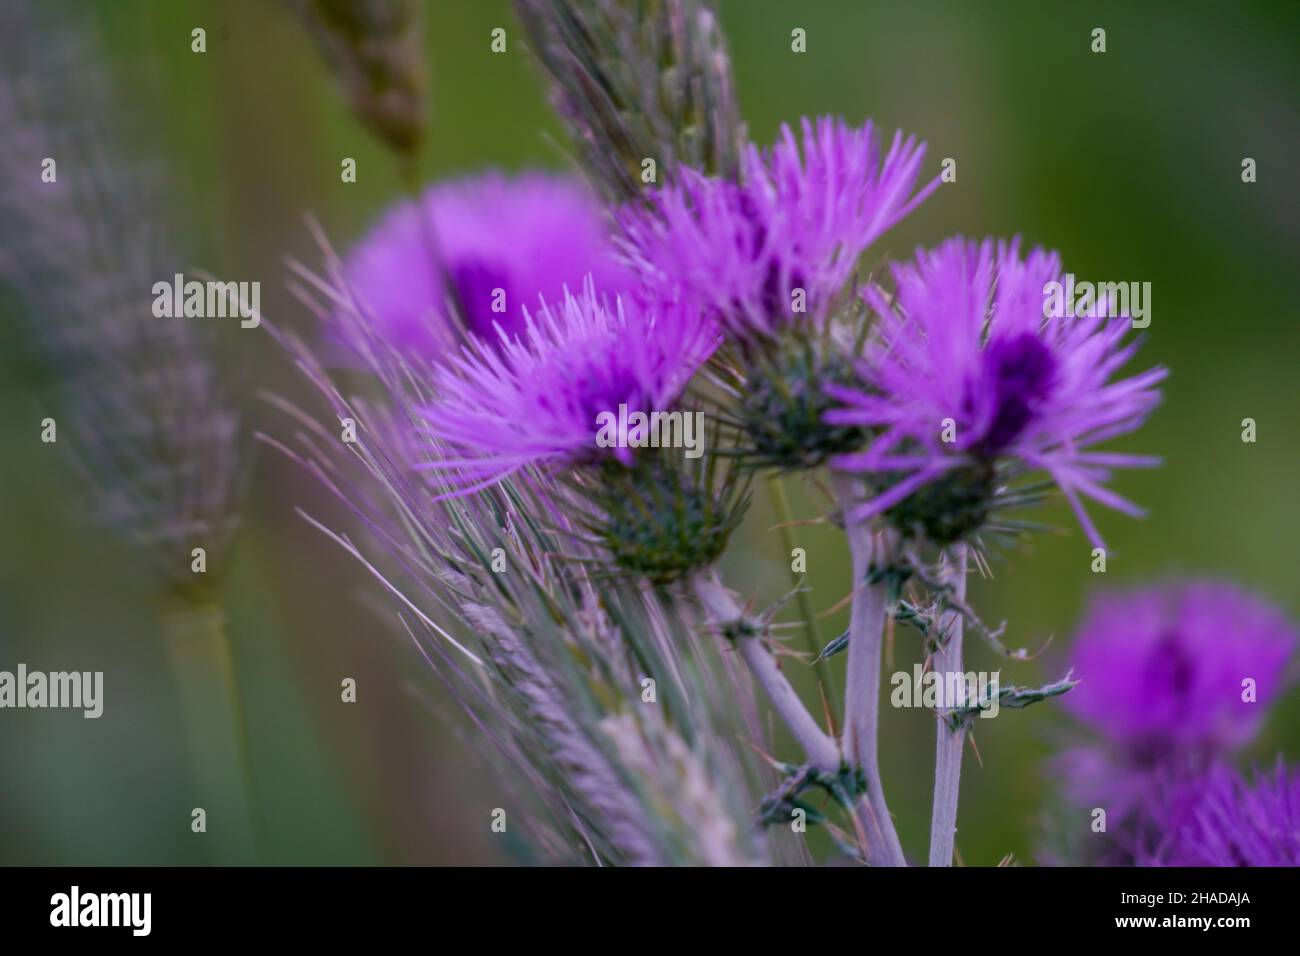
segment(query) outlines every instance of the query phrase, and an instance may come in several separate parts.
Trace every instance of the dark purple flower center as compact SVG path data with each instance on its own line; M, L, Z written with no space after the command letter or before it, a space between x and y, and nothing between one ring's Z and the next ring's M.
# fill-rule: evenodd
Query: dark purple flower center
M481 260L464 260L450 268L450 278L459 308L469 331L479 338L495 342L497 337L492 324L498 320L509 331L514 331L513 317L519 315L520 303L515 302L507 273L501 269ZM498 289L504 292L503 311L493 311Z
M1012 444L1026 429L1042 402L1049 394L1055 379L1056 361L1039 337L1031 333L1024 333L1013 338L993 340L983 352L988 381L995 392L995 411L979 447L980 451L990 456L998 454Z
M773 319L790 315L792 308L790 292L797 288L806 288L802 272L796 268L791 271L786 281L782 281L782 267L775 257L769 254L761 294L761 306L766 318ZM767 228L748 195L741 190L739 197L739 207L751 231L748 246L750 255L756 255L764 248L768 235Z
M1181 711L1187 706L1195 678L1195 663L1189 655L1187 650L1176 634L1170 633L1162 637L1148 666L1146 676L1152 700L1175 702Z
M590 367L584 377L573 386L573 402L578 408L595 413L606 411L617 413L621 404L627 404L629 413L639 411L648 413L654 409L644 408L639 388L635 380Z
M565 403L568 412L576 411L595 428L595 417L605 412L618 416L620 405L626 405L629 418L635 411L648 415L657 409L650 406L650 400L636 375L623 364L586 360L572 366L569 371L569 386L562 395L541 394L538 398L540 406L548 411L559 402ZM629 422L629 438L640 434L640 428Z

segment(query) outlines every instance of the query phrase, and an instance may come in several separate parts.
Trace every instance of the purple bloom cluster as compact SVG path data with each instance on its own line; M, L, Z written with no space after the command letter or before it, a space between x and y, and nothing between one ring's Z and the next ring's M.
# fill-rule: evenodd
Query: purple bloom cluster
M873 284L862 289L864 299L880 317L879 334L860 366L864 387L833 390L844 406L827 412L828 422L871 429L876 436L864 451L839 457L834 466L892 482L857 510L856 519L883 512L952 470L970 463L1013 459L1026 470L1045 470L1062 489L1092 542L1101 547L1101 538L1081 505L1083 496L1129 514L1141 514L1136 506L1106 487L1112 468L1154 466L1156 459L1090 450L1091 446L1138 428L1160 400L1156 385L1167 372L1157 367L1128 378L1115 378L1138 346L1123 341L1129 320L1103 317L1069 319L1044 317L1044 287L1062 277L1058 255L1036 248L1022 259L1018 242L976 242L955 238L892 268L897 293L891 298Z
M448 302L457 310L469 332L483 341L497 342L496 326L513 336L525 329L524 310L539 300L559 301L565 288L579 289L589 274L602 294L614 296L634 289L635 277L616 261L603 208L578 179L530 172L512 179L496 174L433 185L418 202L405 202L388 212L347 258L346 273L350 292L385 340L399 348L437 357L455 341Z
M1253 781L1245 780L1231 768L1220 763L1201 776L1182 784L1168 799L1174 821L1155 848L1140 858L1140 864L1149 866L1230 867L1251 866L1300 867L1300 776L1279 761L1271 773L1257 775Z
M846 283L863 251L928 197L939 185L938 178L916 191L925 149L913 139L896 132L888 152L882 157L871 122L855 129L835 117L803 121L801 140L785 125L776 144L766 151L750 144L743 152L741 183L715 178L685 168L676 182L654 192L649 208L628 208L620 216L625 257L658 299L694 301L730 333L743 340L774 333L800 313L821 317Z
M1285 666L1295 650L1297 635L1279 609L1227 583L1194 580L1176 585L1102 596L1092 603L1071 651L1071 664L1081 683L1064 701L1064 707L1114 745L1138 757L1181 752L1228 753L1252 738L1269 703L1282 691ZM1248 680L1253 691L1249 703L1242 683Z
M526 466L597 460L605 453L629 464L632 450L596 446L597 416L604 412L617 413L621 403L633 411L669 410L717 342L717 333L688 309L668 307L646 310L634 300L600 298L589 279L581 296L565 293L561 303L544 305L534 314L525 309L523 333L514 338L502 331L494 345L475 342L447 358L435 383L436 401L425 410L428 434L452 450L445 459L424 466L442 472L463 493L492 484Z
M1284 689L1287 666L1297 645L1297 634L1277 608L1231 585L1209 581L1190 582L1104 596L1092 603L1071 650L1070 662L1080 682L1063 704L1100 739L1065 752L1054 764L1072 805L1105 808L1112 834L1102 861L1118 863L1187 861L1200 854L1219 853L1239 844L1246 862L1262 858L1253 848L1257 834L1273 826L1294 826L1293 785L1281 770L1275 780L1258 784L1249 810L1229 805L1248 789L1223 762L1252 739L1268 706Z

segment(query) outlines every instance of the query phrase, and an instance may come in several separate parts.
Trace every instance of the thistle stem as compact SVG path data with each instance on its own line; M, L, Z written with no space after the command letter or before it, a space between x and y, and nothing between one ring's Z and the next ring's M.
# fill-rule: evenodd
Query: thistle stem
M223 864L246 863L256 859L256 823L245 727L222 610L212 605L187 606L164 615L165 638L182 708L199 805L203 810L216 861Z
M886 583L867 583L881 544L866 524L849 520L848 516L855 502L851 482L838 475L835 480L852 557L854 594L852 599L844 710L845 716L844 747L862 769L868 792L859 803L858 815L867 837L867 861L875 866L907 866L885 797L878 764L878 729L882 641L885 622L889 609L889 597Z
M822 771L837 772L842 760L836 740L823 730L807 709L782 671L778 662L765 644L761 634L741 634L735 641L738 650L754 678L763 689L774 709L803 749L808 761ZM748 627L747 618L733 595L721 582L715 569L694 576L692 584L696 595L716 625L721 629L731 626L738 630Z
M792 584L797 588L796 597L797 606L803 623L806 647L812 655L817 678L821 686L828 694L832 686L826 661L819 658L822 645L815 612L807 590L801 586L801 576L791 569ZM799 545L791 523L791 513L782 475L773 473L768 480L769 493L781 536L783 549L788 556ZM827 706L830 711L832 720L836 719L834 705L827 696Z
M935 777L930 842L929 863L931 867L944 867L952 865L958 806L961 764L965 733L964 723L953 731L946 718L947 712L937 714ZM965 705L963 670L963 617L958 611L950 610L945 612L940 628L941 646L934 656L934 668L942 682L940 686L958 688L958 700L948 702L955 708ZM949 584L959 601L964 601L967 570L967 546L959 542L950 552L944 575L945 583ZM949 681L947 674L957 674L956 679Z

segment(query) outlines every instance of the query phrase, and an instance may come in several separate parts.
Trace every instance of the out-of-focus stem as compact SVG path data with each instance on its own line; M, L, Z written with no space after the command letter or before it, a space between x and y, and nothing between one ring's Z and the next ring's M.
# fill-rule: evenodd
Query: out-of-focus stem
M215 861L224 864L256 862L256 822L245 726L222 609L208 604L173 609L164 616L165 638L181 704L198 798L206 816L206 834ZM190 825L189 819L177 825Z
M935 776L929 858L929 866L951 866L957 818L961 764L965 733L964 724L954 731L949 725L944 712L937 721ZM942 681L940 686L958 688L959 700L949 702L955 707L964 706L963 651L963 618L959 612L945 611L940 630L942 646L935 654L932 665ZM957 598L964 601L967 569L967 549L965 543L957 543L949 553L949 560L945 568L945 583L951 586ZM947 674L956 674L956 679L949 681Z
M792 584L797 588L796 601L804 627L805 643L815 662L816 676L826 694L827 706L831 713L832 719L836 718L834 705L831 701L829 695L832 686L826 661L817 659L822 647L815 611L807 591L801 587L800 575L791 569ZM776 520L778 524L785 553L789 556L798 545L791 523L791 514L782 476L774 473L768 478L768 487Z
M656 158L660 181L672 181L683 165L727 179L736 180L744 128L739 116L729 55L718 18L708 0L515 0L515 8L531 49L552 81L552 101L571 135L579 162L612 203L637 202L644 200L643 162Z
M398 153L414 153L425 139L427 76L422 47L421 5L413 0L286 0L312 37L346 97L355 117L388 147Z
M808 762L825 771L837 772L841 763L841 756L835 740L820 727L785 676L775 658L765 645L761 634L744 634L737 637L735 643L751 674L763 689L773 707L804 751ZM746 620L745 614L730 591L721 583L714 569L695 575L693 582L695 594L719 629L743 626Z
M867 583L877 555L877 541L866 524L848 520L854 501L851 481L836 476L836 490L845 518L845 529L852 557L853 587L844 710L845 716L844 749L862 769L868 793L859 803L858 815L866 834L868 863L875 866L907 866L884 793L878 763L878 729L882 638L889 602L887 585Z

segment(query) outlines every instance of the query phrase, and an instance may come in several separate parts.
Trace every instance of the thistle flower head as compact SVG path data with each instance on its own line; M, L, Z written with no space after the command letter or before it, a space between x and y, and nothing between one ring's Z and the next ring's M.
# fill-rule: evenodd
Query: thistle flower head
M1124 866L1148 857L1188 816L1187 798L1211 767L1251 740L1268 705L1283 689L1285 668L1296 646L1296 635L1280 611L1257 598L1221 582L1192 581L1100 597L1091 604L1070 652L1070 662L1081 681L1064 704L1097 738L1064 751L1054 762L1054 773L1070 806L1105 808L1111 834L1104 843L1074 840L1068 856ZM1059 826L1057 836L1069 838L1070 826Z
M830 385L856 382L851 345L843 341L847 330L833 323L815 331L788 332L749 355L743 380L734 383L738 398L734 412L719 414L740 435L737 454L746 467L797 471L819 467L831 457L861 448L868 434L858 427L832 424L825 420L825 413L836 404L826 388Z
M750 144L742 154L740 184L683 169L676 181L653 194L649 208L629 208L622 213L625 256L660 298L694 301L742 342L760 340L803 318L823 318L868 246L922 202L938 185L937 179L915 192L925 147L897 132L887 153L882 157L871 122L857 129L836 118L803 119L801 138L784 125L776 144L765 151Z
M565 287L577 289L589 273L604 294L629 290L634 278L615 261L601 206L579 180L541 173L527 173L514 178L491 174L433 185L418 202L406 201L388 212L347 258L347 283L357 304L390 344L435 356L455 342L456 314L472 337L495 344L497 325L512 337L525 331L525 309L535 306L539 297L552 302L562 297Z
M447 458L429 465L465 489L490 484L524 467L595 462L610 458L631 465L632 448L597 444L601 415L618 415L621 406L638 412L667 411L674 405L697 367L707 359L717 335L693 313L683 308L644 309L633 300L599 298L590 279L579 296L566 293L558 305L543 305L534 315L525 311L523 334L516 338L500 333L495 348L474 342L447 361L434 386L439 398L424 411L428 432L449 448Z
M1300 775L1290 771L1280 759L1271 773L1257 775L1249 782L1226 764L1217 764L1200 777L1182 784L1169 798L1171 810L1163 838L1153 850L1139 858L1139 865L1191 867L1300 866Z
M307 412L277 401L293 421L291 444L264 437L342 497L359 520L345 535L303 515L372 574L397 611L382 618L402 625L402 643L412 642L452 694L476 732L464 736L493 762L522 837L511 846L530 862L618 864L753 863L773 858L762 834L750 826L751 801L763 769L754 752L766 746L762 727L751 721L756 748L738 747L736 729L755 712L751 686L734 668L733 655L707 654L691 609L671 596L623 576L592 572L607 560L599 542L581 533L580 520L594 512L592 499L572 483L536 472L449 500L439 486L409 480L413 460L442 465L445 443L407 441L439 396L428 363L394 364L377 347L360 354L380 402L355 397L320 358L319 347L286 333L278 336L337 418L365 422L378 402L386 406L394 427L366 428L344 455ZM303 298L319 317L347 296L340 262L328 255L329 273L300 287L326 293ZM591 288L581 298L545 312L558 324L596 318ZM462 356L482 351L504 366L529 339L498 353L484 345L468 346ZM642 705L646 675L675 675L659 683L658 707ZM540 312L531 326L540 336L547 327ZM630 315L613 309L598 324ZM497 555L504 555L510 573L501 573ZM538 418L537 407L514 407Z
M891 299L873 284L863 289L864 300L880 315L879 335L861 366L862 387L836 390L844 406L827 413L828 422L872 429L877 433L866 450L838 458L835 466L867 475L876 495L857 510L856 518L884 512L906 532L920 528L937 543L949 543L979 528L988 516L999 481L1023 472L1044 471L1066 495L1093 544L1102 547L1100 537L1081 505L1085 497L1132 515L1141 510L1106 487L1112 468L1154 465L1154 458L1089 450L1092 445L1137 429L1160 400L1156 385L1166 374L1160 367L1121 380L1114 377L1138 347L1123 341L1129 319L1105 317L1105 302L1092 318L1044 318L1044 287L1061 278L1057 254L1035 249L1022 259L1017 239L1009 243L952 239L891 270L898 289Z
M656 584L668 584L715 562L723 553L732 532L740 525L749 503L748 484L736 480L735 472L717 473L717 456L709 456L703 463L680 459L680 452L670 451L640 455L631 468L609 462L587 487L591 500L596 504L600 514L582 523L601 540L615 567Z
M1296 647L1297 635L1279 609L1226 583L1193 580L1179 584L1108 595L1093 601L1072 647L1070 662L1082 682L1064 704L1075 716L1138 761L1154 761L1179 752L1225 753L1251 739L1267 706L1283 689L1285 668Z

